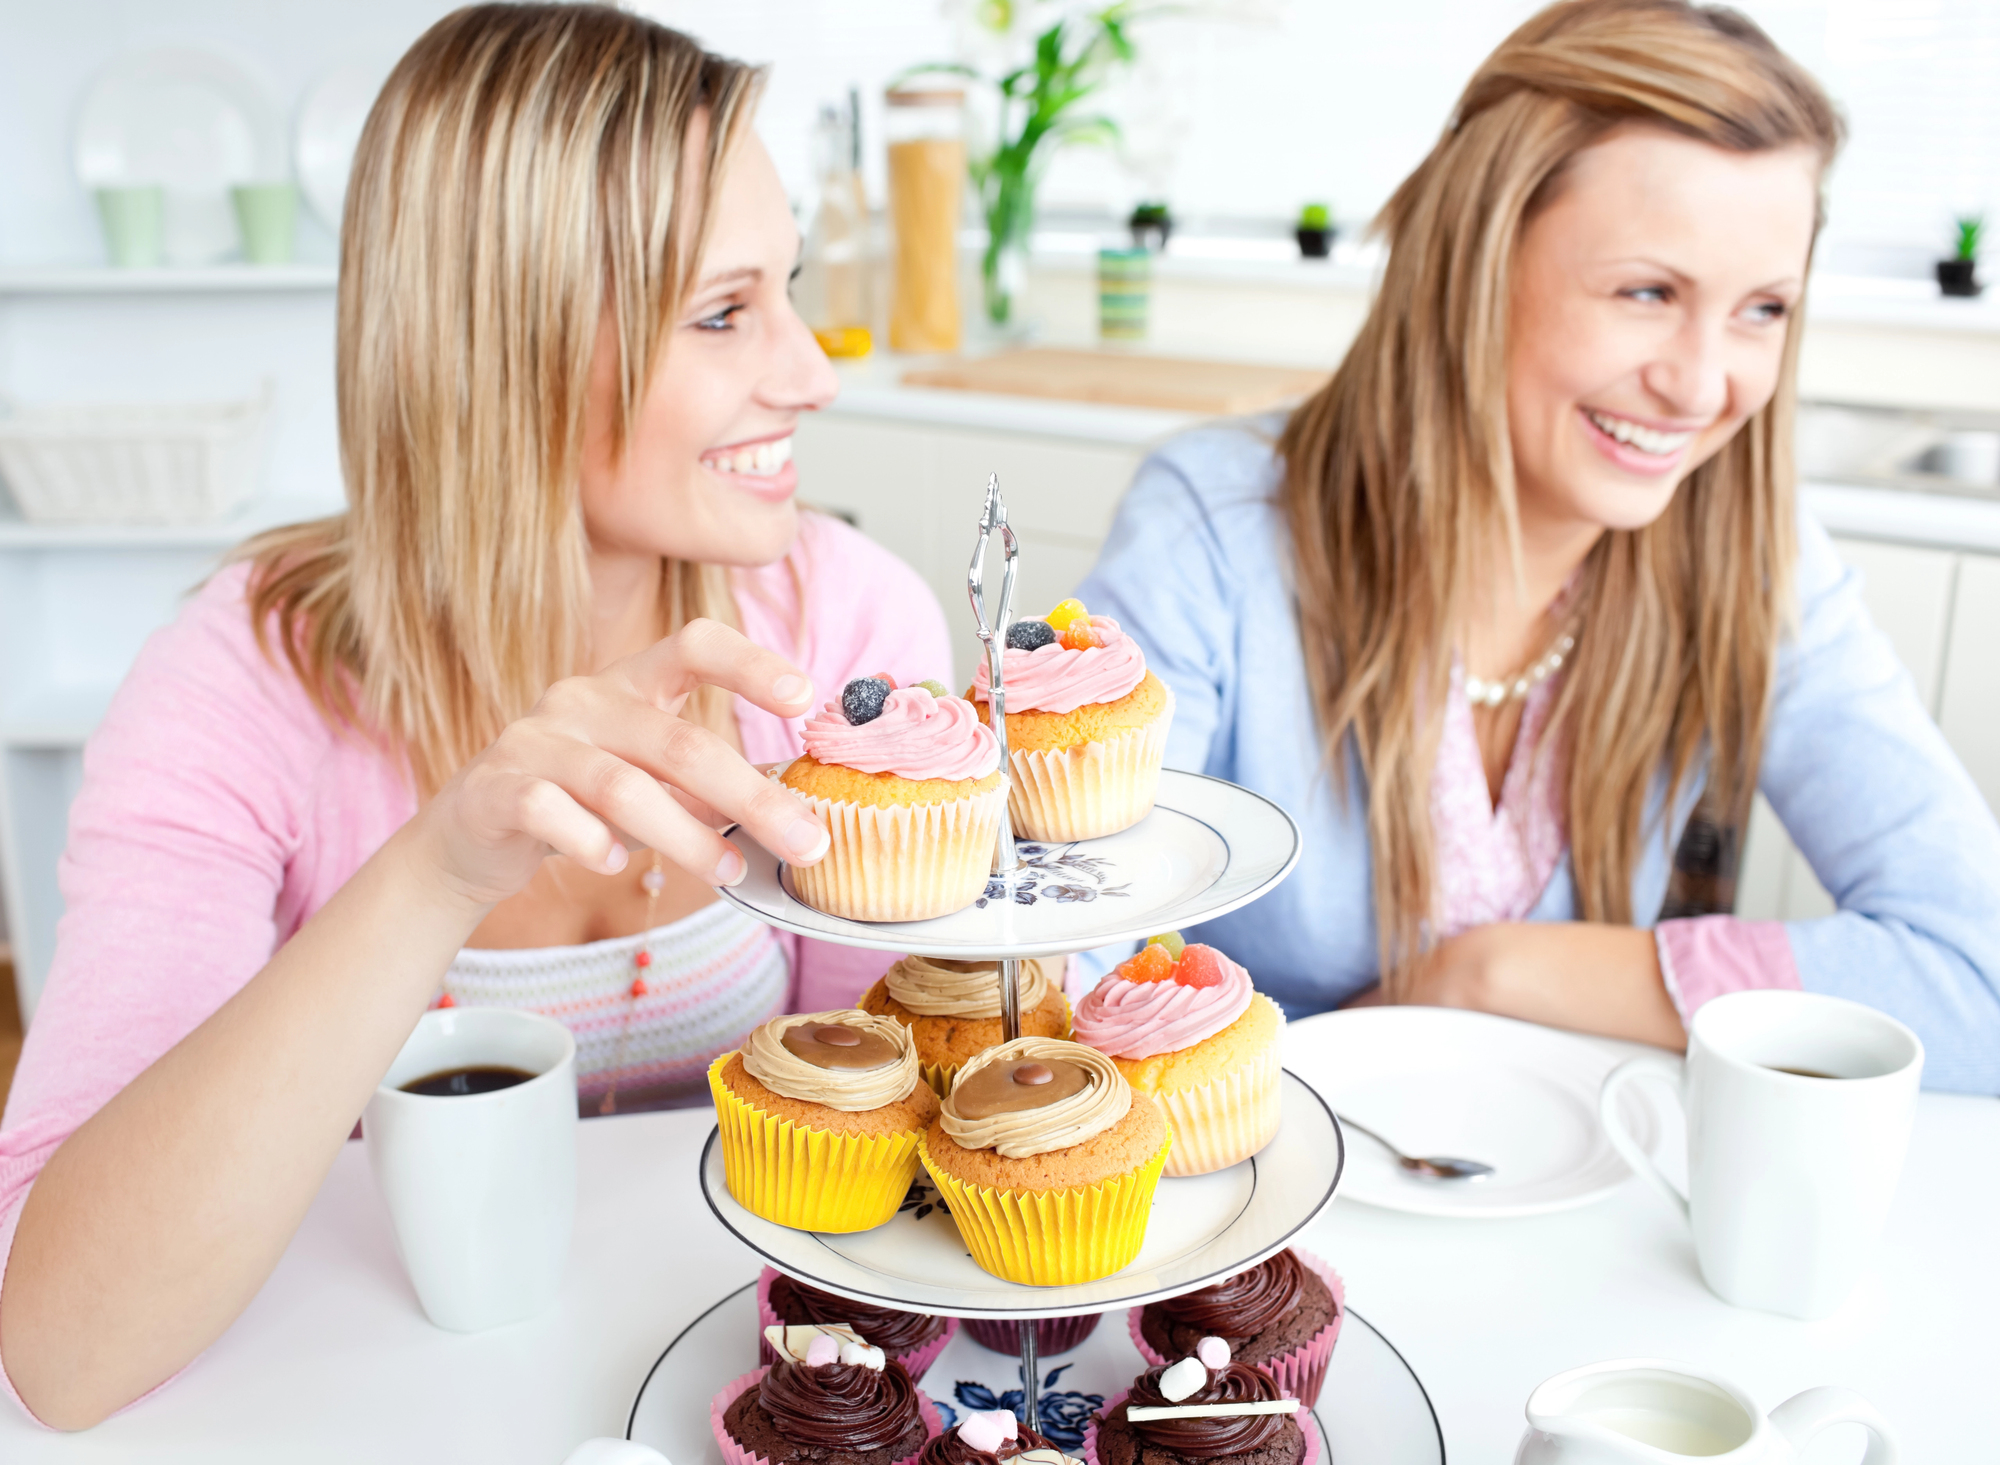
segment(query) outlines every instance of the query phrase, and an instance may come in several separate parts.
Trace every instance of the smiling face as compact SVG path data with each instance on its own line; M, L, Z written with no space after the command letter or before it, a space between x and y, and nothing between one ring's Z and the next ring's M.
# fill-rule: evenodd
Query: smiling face
M1801 297L1815 214L1819 160L1808 148L1734 153L1652 127L1631 125L1573 158L1552 200L1523 228L1512 285L1507 404L1524 539L1586 535L1647 525L1665 510L1676 487L1771 399L1778 382L1789 316Z
M828 405L839 383L827 359L791 305L788 289L800 242L779 177L764 145L747 128L730 155L712 211L710 236L685 305L666 335L662 357L638 407L622 457L612 452L618 369L616 332L600 328L586 407L581 493L586 527L594 555L658 556L741 567L769 564L788 552L796 531L796 470L791 461L792 435L800 413ZM691 130L684 155L698 158L704 143L699 128Z

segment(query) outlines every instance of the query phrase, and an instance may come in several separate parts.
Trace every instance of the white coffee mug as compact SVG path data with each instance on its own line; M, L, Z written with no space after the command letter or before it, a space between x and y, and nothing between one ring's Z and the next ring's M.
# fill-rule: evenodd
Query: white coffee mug
M1828 1385L1806 1390L1765 1415L1743 1388L1709 1373L1663 1359L1628 1359L1594 1364L1555 1376L1537 1387L1527 1403L1528 1428L1517 1449L1516 1465L1662 1465L1694 1457L1731 1465L1785 1465L1822 1432L1838 1424L1860 1424L1872 1437L1862 1465L1895 1465L1900 1451L1890 1426L1866 1400L1849 1390Z
M574 1038L562 1024L540 1015L506 1009L456 1007L426 1012L392 1064L363 1114L363 1129L373 1171L389 1206L398 1249L426 1314L440 1328L471 1333L534 1316L554 1303L566 1267L575 1212L577 1105ZM476 1067L514 1068L536 1076L486 1093L439 1096L405 1092L402 1086L441 1073Z
M1821 1318L1836 1309L1852 1288L1886 1220L1907 1149L1923 1060L1923 1045L1907 1027L1876 1010L1843 999L1797 991L1761 990L1728 994L1702 1005L1691 1022L1686 1060L1650 1055L1630 1059L1608 1073L1600 1092L1600 1117L1611 1143L1632 1168L1655 1183L1690 1219L1702 1275L1712 1290L1732 1304L1803 1318ZM1625 1129L1617 1100L1623 1085L1646 1073L1673 1080L1687 1114L1688 1192L1679 1194Z

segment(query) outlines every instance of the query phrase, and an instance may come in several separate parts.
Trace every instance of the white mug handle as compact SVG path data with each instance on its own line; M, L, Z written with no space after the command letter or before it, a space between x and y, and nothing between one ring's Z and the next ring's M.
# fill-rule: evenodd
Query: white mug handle
M1900 1449L1890 1425L1868 1401L1854 1391L1832 1385L1807 1389L1770 1412L1771 1423L1787 1438L1795 1451L1802 1451L1810 1440L1829 1427L1844 1423L1860 1423L1870 1434L1870 1443L1861 1465L1896 1465Z
M1689 1201L1663 1174L1646 1151L1642 1149L1626 1130L1616 1102L1619 1093L1630 1080L1643 1076L1659 1076L1671 1081L1678 1102L1684 1074L1684 1061L1663 1055L1646 1054L1626 1060L1608 1073L1602 1083L1599 1098L1600 1121L1613 1148L1635 1172L1645 1177L1673 1202L1684 1218L1689 1216Z

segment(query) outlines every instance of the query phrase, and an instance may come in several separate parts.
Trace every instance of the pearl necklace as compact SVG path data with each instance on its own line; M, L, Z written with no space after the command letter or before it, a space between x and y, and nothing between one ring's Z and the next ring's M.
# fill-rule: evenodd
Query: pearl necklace
M1469 702L1475 707L1496 708L1509 701L1525 698L1535 685L1539 685L1562 666L1567 653L1573 649L1575 642L1573 635L1564 634L1547 653L1512 679L1487 680L1468 673L1464 678L1464 688Z

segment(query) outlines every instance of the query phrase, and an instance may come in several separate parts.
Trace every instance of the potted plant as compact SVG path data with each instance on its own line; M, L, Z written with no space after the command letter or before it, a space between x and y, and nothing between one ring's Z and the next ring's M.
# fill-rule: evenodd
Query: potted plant
M1174 223L1166 203L1157 201L1146 201L1138 204L1133 210L1128 222L1134 247L1146 249L1156 254L1164 252Z
M1980 295L1982 288L1976 278L1977 259L1983 235L1983 215L1960 216L1955 222L1956 240L1954 256L1936 262L1936 276L1942 293L1947 296L1970 297Z
M1308 258L1327 258L1337 232L1332 222L1329 207L1322 203L1309 203L1302 208L1295 231L1295 235L1302 256Z

